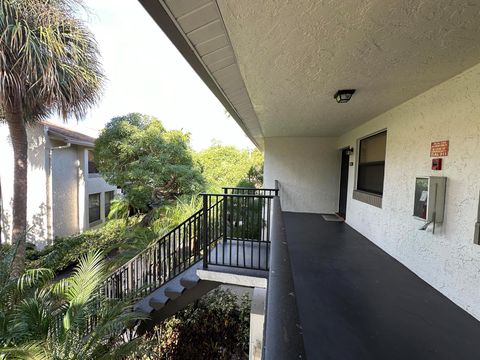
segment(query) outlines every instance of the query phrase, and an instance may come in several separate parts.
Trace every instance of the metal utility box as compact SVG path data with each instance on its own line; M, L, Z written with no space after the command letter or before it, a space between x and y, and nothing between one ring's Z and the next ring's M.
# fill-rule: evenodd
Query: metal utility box
M442 223L444 219L445 200L446 190L446 182L447 178L445 177L429 176L431 177L417 177L415 183L415 189L414 210L413 215L417 218L426 221L427 224L434 223Z

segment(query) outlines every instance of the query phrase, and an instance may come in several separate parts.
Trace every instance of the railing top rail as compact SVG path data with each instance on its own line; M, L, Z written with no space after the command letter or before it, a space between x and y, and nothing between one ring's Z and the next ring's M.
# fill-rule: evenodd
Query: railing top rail
M200 195L204 196L204 195L208 196L217 197L230 197L234 198L236 197L243 198L247 197L252 198L272 198L276 197L274 195L254 194L234 194L214 193L201 193Z
M280 189L272 188L261 188L243 187L222 187L222 189L226 189L229 190L233 189L233 190L237 189L242 190L250 190L255 191L253 190L268 191L276 191Z
M157 244L164 239L165 239L183 226L190 222L195 218L201 215L203 211L203 207L189 217L184 221L176 226L153 242L143 250L136 255L131 259L120 266L106 277L107 279L114 275L126 267L140 256L148 251ZM222 199L216 203L211 205L208 209L209 210L222 201L224 200Z
M143 250L136 255L125 263L121 265L106 277L105 281L127 267L139 257L143 254L147 252L153 247L161 241L176 231L184 225L191 221L195 218L199 216L203 212L203 208L197 211L184 221L176 226L153 242Z

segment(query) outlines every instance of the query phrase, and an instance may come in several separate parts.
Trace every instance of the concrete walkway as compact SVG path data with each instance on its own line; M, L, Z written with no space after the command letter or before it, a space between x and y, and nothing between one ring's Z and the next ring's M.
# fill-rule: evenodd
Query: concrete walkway
M403 359L436 360L445 359L480 360L480 322L461 309L363 236L344 223L327 222L319 215L312 214L284 213L287 236L300 319L304 330L304 344L308 359L377 359L382 360Z

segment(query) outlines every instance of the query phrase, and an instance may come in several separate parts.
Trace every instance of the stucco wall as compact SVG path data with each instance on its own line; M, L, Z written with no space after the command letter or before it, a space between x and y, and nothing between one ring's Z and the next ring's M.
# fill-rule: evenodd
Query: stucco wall
M286 211L321 213L330 213L338 211L340 160L340 153L337 148L338 142L337 138L323 137L276 137L265 139L265 165L264 174L266 187L273 187L276 179L280 181L281 187L282 208Z
M90 194L100 193L100 213L102 222L106 220L104 215L105 209L105 192L117 190L116 186L110 185L98 174L88 174L88 148L79 148L80 170L80 187L84 187L79 192L79 205L80 211L79 215L80 219L80 229L83 230L90 228L89 227L88 198Z
M78 219L78 166L77 162L78 158L78 152L77 147L73 145L72 147L64 149L57 149L52 151L52 186L53 192L52 196L53 212L53 236L67 236L79 232Z
M29 144L28 161L29 165L28 170L27 197L28 195L27 215L27 219L29 230L27 237L27 241L35 243L41 247L47 243L48 236L47 229L46 162L46 152L44 126L37 125L27 129L27 133L30 140ZM10 242L11 238L12 206L13 196L13 152L9 135L7 124L0 124L0 152L1 156L0 177L3 201L2 241Z
M386 160L383 205L380 209L352 199L356 167L350 167L347 212L347 222L360 232L466 310L480 319L480 246L473 244L474 229L479 201L480 177L480 64L458 76L399 106L344 135L339 139L338 148L350 145L358 150L358 139L382 129L387 129ZM445 222L435 232L419 230L423 223L412 218L415 176L447 176L447 182ZM450 151L444 162L442 171L431 171L430 143L439 140L450 140Z

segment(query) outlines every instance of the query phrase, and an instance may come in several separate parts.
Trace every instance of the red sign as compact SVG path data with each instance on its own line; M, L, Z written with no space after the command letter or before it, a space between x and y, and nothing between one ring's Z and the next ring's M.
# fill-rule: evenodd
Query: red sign
M449 148L449 142L450 141L446 140L444 141L432 142L431 144L431 148L430 157L443 157L448 156Z

